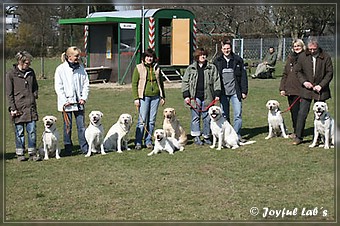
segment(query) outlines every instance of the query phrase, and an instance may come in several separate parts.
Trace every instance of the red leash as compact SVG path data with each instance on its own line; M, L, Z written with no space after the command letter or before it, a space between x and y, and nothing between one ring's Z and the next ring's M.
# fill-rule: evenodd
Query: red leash
M190 100L194 100L196 105L196 109L191 103L191 101L188 103L187 103L191 108L197 112L197 113L202 112L208 111L211 106L216 105L214 104L218 101L214 99L204 110L200 110L201 108L201 106L197 103L196 98L191 98Z
M301 97L300 97L296 98L296 99L285 111L281 112L281 114L291 110L291 109L295 104Z

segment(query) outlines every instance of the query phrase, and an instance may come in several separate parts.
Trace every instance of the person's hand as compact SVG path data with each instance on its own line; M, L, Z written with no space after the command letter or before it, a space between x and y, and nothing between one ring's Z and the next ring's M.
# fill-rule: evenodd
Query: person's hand
M313 87L313 90L319 93L321 91L322 87L319 85L317 85Z
M160 103L162 107L165 103L165 99L163 98L161 98Z
M220 99L220 98L216 96L215 99L215 101L219 101Z
M308 89L313 89L313 84L307 81L302 84Z
M86 101L82 99L80 99L79 104L81 105L85 105Z
M282 96L286 96L286 94L284 90L282 91L280 91L280 95Z
M11 110L10 113L11 116L14 117L18 116L19 115L17 110Z
M140 107L140 101L141 100L137 99L135 101L134 99L134 104L136 107Z
M243 93L242 94L242 99L246 99L247 98L247 94Z
M186 104L190 104L190 98L188 97L187 96L184 100L184 101Z
M70 102L66 102L64 105L64 107L67 107L71 105L71 103Z

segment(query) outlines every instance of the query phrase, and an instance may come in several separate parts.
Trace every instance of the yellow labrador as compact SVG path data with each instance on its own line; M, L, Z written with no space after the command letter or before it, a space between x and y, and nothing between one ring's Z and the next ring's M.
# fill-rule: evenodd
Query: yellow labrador
M156 129L154 133L154 137L155 141L154 149L147 155L150 156L156 154L162 151L166 151L170 154L173 155L175 150L177 149L178 150L183 151L183 150L179 143L176 139L171 137L167 137L165 131L162 129Z
M269 132L267 137L265 137L265 139L269 139L275 136L280 136L280 135L285 138L288 138L288 136L286 132L286 129L283 118L281 114L281 112L279 108L279 102L276 100L268 100L266 104L266 106L268 110L268 122Z
M171 137L177 139L183 148L187 142L187 136L185 130L184 130L176 116L176 112L174 108L165 108L163 112L164 119L163 122L163 128L165 132L167 137Z
M222 109L218 106L213 106L211 107L210 107L208 112L211 119L211 129L213 138L213 142L210 148L215 148L216 144L217 140L218 141L217 150L221 150L223 145L224 147L235 149L237 148L241 145L246 145L255 143L257 141L252 141L242 142L240 141L236 132L234 129L227 120L223 117L222 113Z
M51 156L55 157L56 159L60 159L59 136L59 134L57 130L56 125L57 118L54 116L45 116L43 119L44 126L44 130L42 138L43 142L43 150L44 160L48 160Z
M113 125L112 126L106 135L104 139L104 149L107 150L117 150L117 153L122 153L122 144L125 149L126 150L130 150L128 147L128 140L129 142L128 136L132 123L132 116L129 114L124 113L126 114L121 114L117 122Z
M103 113L99 111L91 111L90 115L89 113L90 122L89 126L86 128L85 133L85 137L89 147L88 146L88 151L85 157L89 157L91 156L91 152L97 153L97 149L100 149L100 153L104 155L106 154L104 150L103 142L104 134L104 129L101 123L101 118L103 117Z
M334 124L334 120L330 115L328 111L328 107L327 103L318 101L314 103L313 107L314 115L315 115L314 122L314 136L313 141L311 145L308 146L312 148L316 146L319 136L323 136L324 145L324 149L328 149L331 147L329 146L334 147L334 132L335 128Z

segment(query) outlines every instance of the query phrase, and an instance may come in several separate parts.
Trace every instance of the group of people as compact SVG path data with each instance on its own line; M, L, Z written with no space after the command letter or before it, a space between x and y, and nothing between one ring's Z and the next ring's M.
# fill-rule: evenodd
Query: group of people
M243 59L232 51L232 43L229 39L221 42L221 54L211 63L207 60L208 54L204 48L197 48L194 53L194 62L187 67L182 80L182 92L184 103L191 107L191 114L190 133L196 145L211 145L210 118L207 111L210 106L220 102L224 117L230 122L230 104L233 109L233 126L241 141L245 140L241 137L242 119L242 101L248 97L248 79ZM320 48L316 39L310 39L306 47L301 39L295 39L292 50L285 65L279 89L282 96L287 96L290 109L294 132L290 135L294 140L293 144L300 145L303 141L305 123L313 100L325 101L331 97L329 85L333 77L333 67L331 57ZM38 159L36 147L36 123L38 116L36 100L38 96L38 84L34 71L30 66L32 57L26 50L16 54L17 62L6 75L6 92L8 99L10 115L14 125L15 135L16 154L19 161L27 160L25 156L25 128L28 136L28 159L34 160ZM64 155L71 155L73 150L72 133L72 119L74 115L77 128L80 150L85 154L88 148L84 133L85 133L84 106L89 96L89 78L80 60L80 49L72 45L61 56L62 63L55 69L54 86L57 97L57 109L61 112L63 120ZM165 104L165 93L163 80L154 50L148 48L142 55L142 62L136 66L132 78L132 95L139 115L135 133L135 149L140 150L144 147L153 149L152 135L155 127L158 107ZM262 66L270 64L266 59Z

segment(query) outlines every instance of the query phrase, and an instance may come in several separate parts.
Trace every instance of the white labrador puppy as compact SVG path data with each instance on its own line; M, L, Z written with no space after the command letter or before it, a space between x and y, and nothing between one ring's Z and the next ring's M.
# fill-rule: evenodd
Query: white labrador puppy
M286 129L283 118L281 114L281 112L279 108L279 102L276 100L268 100L266 104L266 106L268 110L268 120L269 132L267 137L265 137L265 139L269 139L275 136L280 136L280 135L285 138L288 138L288 136L286 132Z
M154 133L154 137L155 141L154 149L147 155L150 156L156 154L162 151L167 151L168 153L172 155L176 149L182 151L179 141L174 138L170 137L166 137L165 131L162 129L156 129Z
M118 120L109 130L104 139L104 149L107 150L117 150L118 153L122 153L122 145L126 150L130 150L128 147L128 140L129 142L128 136L132 123L132 116L129 114L124 113L126 114L121 114Z
M88 146L88 151L85 157L87 157L91 156L91 152L97 153L97 149L100 149L100 153L104 155L106 154L104 150L103 142L104 134L104 129L101 123L101 118L103 117L103 113L99 111L91 111L90 115L89 113L90 122L89 126L86 128L85 133L85 137L89 147Z
M210 124L213 138L213 142L210 148L215 148L216 144L217 140L218 141L217 150L221 150L223 146L234 149L238 148L240 145L244 145L251 144L255 143L257 141L252 141L242 142L240 141L236 132L234 129L227 120L223 117L222 113L222 109L218 106L213 106L211 107L210 107L208 112L211 119L211 120Z
M324 145L324 149L329 149L331 144L331 147L334 147L334 132L335 128L334 123L334 119L333 119L328 111L328 107L327 103L318 101L314 103L313 107L314 115L315 115L314 122L314 136L313 141L311 145L308 146L312 148L316 146L318 139L320 135L323 136Z
M57 118L54 116L45 116L43 119L44 126L44 130L42 138L43 142L43 150L44 160L48 160L49 158L50 157L55 156L56 159L60 159L59 136L59 134L57 130L56 125Z
M164 120L163 121L163 128L165 132L167 137L171 137L177 139L183 148L186 145L187 141L187 136L185 130L184 130L176 116L176 112L174 108L165 108L163 111Z

